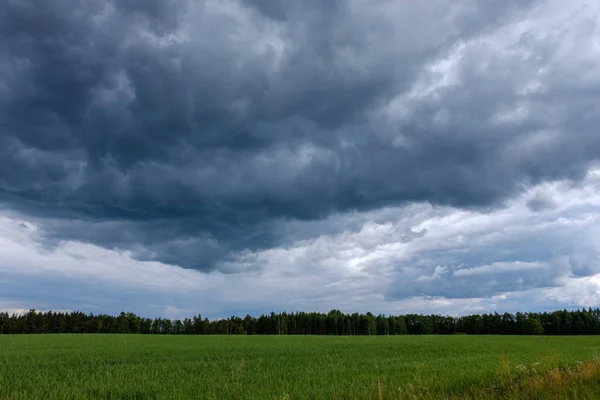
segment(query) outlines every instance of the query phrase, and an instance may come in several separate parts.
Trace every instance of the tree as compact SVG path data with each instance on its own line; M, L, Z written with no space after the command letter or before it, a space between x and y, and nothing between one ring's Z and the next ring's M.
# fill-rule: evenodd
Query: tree
M68 313L54 312L38 312L32 309L23 314L10 314L0 312L0 334L59 333L203 334L270 334L347 335L444 334L462 333L471 334L505 334L548 335L564 334L583 335L600 334L600 309L588 309L572 311L566 310L540 313L492 314L470 315L457 318L448 316L410 314L402 316L363 314L344 314L335 309L326 314L314 312L278 313L263 314L258 318L248 315L243 318L234 316L224 319L210 320L199 315L189 319L179 320L142 318L131 312L122 312L116 316L87 314L77 311Z
M542 335L544 332L544 330L541 323L538 319L529 317L531 318L524 319L522 325L522 330L523 334L528 335Z

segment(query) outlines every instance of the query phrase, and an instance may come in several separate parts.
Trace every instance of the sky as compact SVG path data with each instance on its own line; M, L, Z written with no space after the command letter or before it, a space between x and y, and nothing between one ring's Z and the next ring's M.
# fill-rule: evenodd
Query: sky
M600 5L595 0L466 0L462 1L322 0L56 0L47 2L8 0L0 2L0 310L71 310L114 314L124 310L152 317L184 318L199 314L213 318L278 311L318 311L465 314L489 312L537 311L596 306L600 303Z

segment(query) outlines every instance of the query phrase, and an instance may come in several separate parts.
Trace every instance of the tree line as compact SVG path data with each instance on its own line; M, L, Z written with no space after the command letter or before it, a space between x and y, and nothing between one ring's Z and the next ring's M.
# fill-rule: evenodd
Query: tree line
M39 312L33 309L23 314L0 313L0 334L71 333L173 334L184 334L189 335L204 334L291 335L402 335L441 334L556 335L600 335L600 308L571 311L566 310L540 313L479 314L457 317L414 314L401 315L345 314L336 309L327 313L307 312L285 313L272 313L258 317L247 315L243 318L235 316L224 319L210 320L199 315L189 318L172 320L167 318L143 318L131 312L121 312L119 316L86 314L81 312Z

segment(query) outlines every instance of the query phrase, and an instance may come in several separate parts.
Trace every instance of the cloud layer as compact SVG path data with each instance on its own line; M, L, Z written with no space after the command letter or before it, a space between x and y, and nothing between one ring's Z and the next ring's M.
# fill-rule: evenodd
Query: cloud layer
M346 301L377 305L436 298L453 303L563 287L589 281L598 271L599 245L594 237L598 199L600 60L600 5L590 1L504 1L426 2L352 1L269 2L260 0L86 1L60 0L45 4L9 0L0 5L0 207L4 220L0 264L7 275L5 301L14 306L22 273L31 277L30 284L53 277L65 285L62 267L81 279L107 279L129 285L137 279L211 292L212 288L240 285L259 309L266 289L257 280L266 279L272 298L292 294L306 308ZM314 286L327 285L329 291L310 293ZM295 293L287 280L304 289Z
M160 263L134 260L131 252L119 252L80 242L65 241L51 250L44 245L38 227L26 221L5 217L0 220L0 249L3 255L0 265L4 303L26 307L80 309L117 312L124 308L151 315L185 316L200 311L211 316L267 312L271 310L327 310L337 308L347 312L375 310L379 312L436 312L456 314L485 311L511 311L588 306L596 305L600 298L600 169L595 168L577 187L566 181L540 185L527 191L497 211L468 211L450 207L436 207L423 203L352 214L336 214L323 221L290 221L279 227L280 232L318 231L321 224L337 227L338 232L295 241L293 245L263 250L239 252L221 266L224 271L207 274ZM526 203L540 192L552 197L558 205L551 212L541 213L530 209Z

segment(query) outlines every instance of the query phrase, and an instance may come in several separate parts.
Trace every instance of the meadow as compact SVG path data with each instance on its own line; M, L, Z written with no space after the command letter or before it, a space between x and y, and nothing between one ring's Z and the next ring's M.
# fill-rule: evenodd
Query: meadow
M59 334L55 335L0 335L0 399L320 399L523 398L550 398L590 399L600 397L600 376L599 372L600 336L471 336L463 335L429 336L195 336Z

